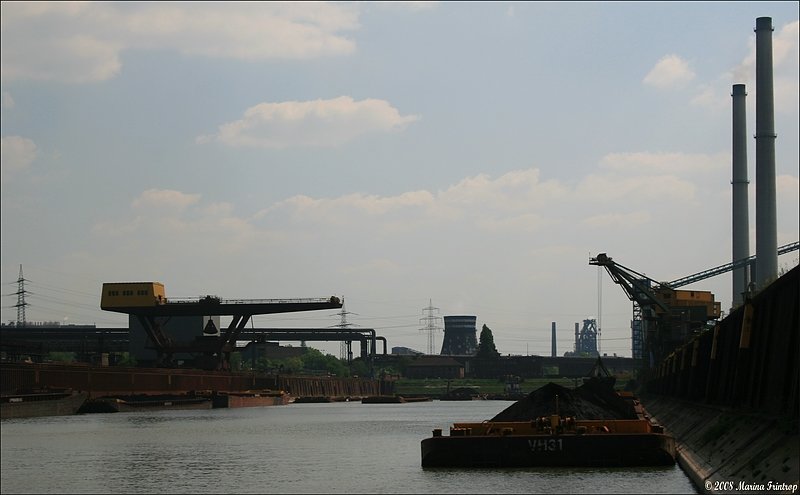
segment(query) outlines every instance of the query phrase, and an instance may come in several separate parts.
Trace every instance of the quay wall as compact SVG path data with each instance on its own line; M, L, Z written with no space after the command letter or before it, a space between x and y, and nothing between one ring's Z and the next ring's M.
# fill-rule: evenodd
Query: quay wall
M283 390L294 396L312 396L345 397L381 395L381 381L364 378L346 378L279 375L245 372L212 372L199 370L146 368L108 367L74 364L1 363L0 368L0 393L7 395L37 389L70 389L88 392L91 398L114 395L159 394L181 394L193 391L204 391L229 392L266 389Z
M678 453L678 461L701 493L797 492L800 476L800 438L798 422L800 412L800 267L795 267L762 291L746 299L743 305L717 324L713 330L704 333L676 349L646 376L640 396L649 413L675 436Z

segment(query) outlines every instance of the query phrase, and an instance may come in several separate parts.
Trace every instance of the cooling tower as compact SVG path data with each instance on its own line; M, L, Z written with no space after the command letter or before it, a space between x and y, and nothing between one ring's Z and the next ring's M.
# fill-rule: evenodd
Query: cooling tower
M441 351L441 355L473 355L477 352L476 325L476 316L465 316L444 316L444 336Z

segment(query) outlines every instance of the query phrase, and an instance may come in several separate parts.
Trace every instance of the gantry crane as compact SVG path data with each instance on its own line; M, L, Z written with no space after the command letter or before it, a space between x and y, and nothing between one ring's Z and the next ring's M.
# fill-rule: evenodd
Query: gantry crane
M719 318L720 312L719 303L714 301L713 294L705 291L677 291L680 287L743 267L753 265L757 259L755 255L668 282L659 282L638 272L613 261L605 252L589 260L590 265L604 266L614 282L620 285L633 304L632 337L633 358L647 358L652 366L671 348L681 344L693 333L702 329L708 321ZM796 242L779 247L778 255L798 250L800 243Z

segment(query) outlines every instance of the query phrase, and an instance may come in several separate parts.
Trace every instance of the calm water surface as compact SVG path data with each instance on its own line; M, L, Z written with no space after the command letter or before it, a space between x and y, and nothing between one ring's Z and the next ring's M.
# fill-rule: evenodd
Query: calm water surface
M3 493L426 493L697 493L687 476L677 466L665 468L589 469L542 468L465 470L420 468L420 441L438 427L446 431L453 422L487 420L512 403L503 401L430 402L401 404L363 404L359 403L297 404L276 407L98 414L2 421L0 488Z

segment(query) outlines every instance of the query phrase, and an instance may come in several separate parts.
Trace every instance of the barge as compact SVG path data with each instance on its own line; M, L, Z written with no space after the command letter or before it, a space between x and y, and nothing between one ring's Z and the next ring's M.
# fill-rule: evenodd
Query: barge
M396 396L373 396L365 397L361 399L362 404L393 404L417 402L428 402L432 401L432 397L411 397L395 395Z
M262 390L261 391L223 392L213 393L211 397L213 404L213 408L261 407L265 406L284 405L290 403L290 395L282 391Z
M89 399L79 411L79 413L100 413L133 412L165 410L179 410L212 409L212 400L208 397L190 394L180 395L164 394L162 395L139 395L104 397Z
M600 466L605 467L674 465L676 453L674 439L664 431L663 427L653 424L647 419L601 420L577 420L573 417L553 415L529 421L505 422L486 421L478 423L456 423L451 427L449 436L442 435L442 429L434 429L431 437L421 440L422 467L477 467Z
M69 415L75 415L88 398L88 393L68 390L63 391L45 391L8 395L3 395L0 399L0 418L5 419Z

